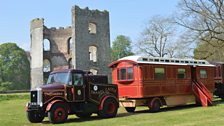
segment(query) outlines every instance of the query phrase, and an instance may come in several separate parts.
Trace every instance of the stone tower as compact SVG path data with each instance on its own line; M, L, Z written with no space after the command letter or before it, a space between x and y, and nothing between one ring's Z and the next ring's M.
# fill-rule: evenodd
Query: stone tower
M44 83L43 82L43 36L44 36L43 32L44 28L43 26L44 20L39 18L31 21L30 31L31 33L31 54L30 52L31 58L31 88L36 87L36 85Z
M78 6L74 6L72 10L72 36L74 36L73 43L74 43L73 58L73 63L75 68L90 70L94 73L104 74L108 74L109 70L107 66L110 62L110 40L109 19L109 13L106 11L100 12L102 11L94 10L92 11L87 8L81 10Z
M44 19L35 19L31 21L31 88L37 87L44 83L44 81L52 70L63 67L66 68L72 68L91 71L94 74L103 74L110 75L110 71L107 66L110 62L110 41L109 18L109 14L107 11L91 10L87 9L89 8L82 9L75 5L72 9L72 27L65 28L61 27L57 29L53 27L54 28L47 28L44 24ZM45 48L48 44L47 49Z

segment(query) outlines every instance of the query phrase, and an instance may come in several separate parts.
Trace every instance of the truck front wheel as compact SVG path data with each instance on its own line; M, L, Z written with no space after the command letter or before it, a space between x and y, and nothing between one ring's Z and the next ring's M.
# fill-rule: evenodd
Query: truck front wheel
M62 123L66 121L68 116L68 111L66 105L65 107L65 102L64 104L62 103L55 103L51 109L48 113L48 117L50 122L53 123Z
M44 114L41 113L37 111L27 111L27 117L29 121L33 123L37 123L42 122L42 121L44 118Z
M98 114L100 117L107 118L115 117L117 113L118 107L118 102L113 98L108 98L104 101L102 110L99 110Z

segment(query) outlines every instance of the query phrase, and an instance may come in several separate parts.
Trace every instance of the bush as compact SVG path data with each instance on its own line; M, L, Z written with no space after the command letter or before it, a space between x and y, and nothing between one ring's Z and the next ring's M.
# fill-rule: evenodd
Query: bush
M30 79L30 65L26 52L22 49L18 47L15 43L3 43L5 44L0 44L0 91L11 90L25 90L30 88L30 83L29 85Z
M0 91L3 91L12 90L13 86L13 84L14 83L10 82L6 81L8 82L1 82L0 85Z
M6 100L12 100L23 99L27 99L28 101L30 94L28 93L14 93L10 94L0 94L0 102Z

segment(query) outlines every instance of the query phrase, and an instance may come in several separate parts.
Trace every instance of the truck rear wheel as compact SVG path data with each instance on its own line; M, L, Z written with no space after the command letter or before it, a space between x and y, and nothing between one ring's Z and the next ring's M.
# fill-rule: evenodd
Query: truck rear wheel
M153 99L148 103L149 111L152 112L156 112L160 111L161 104L159 99Z
M90 118L92 114L93 113L76 113L76 116L80 118Z
M107 118L115 117L117 113L118 107L118 102L113 98L108 98L104 101L102 110L99 110L98 114L100 117Z
M62 123L66 121L68 116L68 111L66 106L62 103L55 103L51 109L48 113L48 117L50 122L53 123Z
M136 107L125 107L126 111L130 113L133 113L135 111Z
M41 113L37 111L27 111L27 117L29 121L33 123L37 123L42 122L44 118L44 114Z

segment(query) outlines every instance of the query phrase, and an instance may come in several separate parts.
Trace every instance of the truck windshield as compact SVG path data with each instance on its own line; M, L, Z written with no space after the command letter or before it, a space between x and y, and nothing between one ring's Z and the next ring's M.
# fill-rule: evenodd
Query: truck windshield
M54 74L50 74L48 78L47 84L59 83L62 84L68 84L68 83L70 79L70 73L52 73Z

